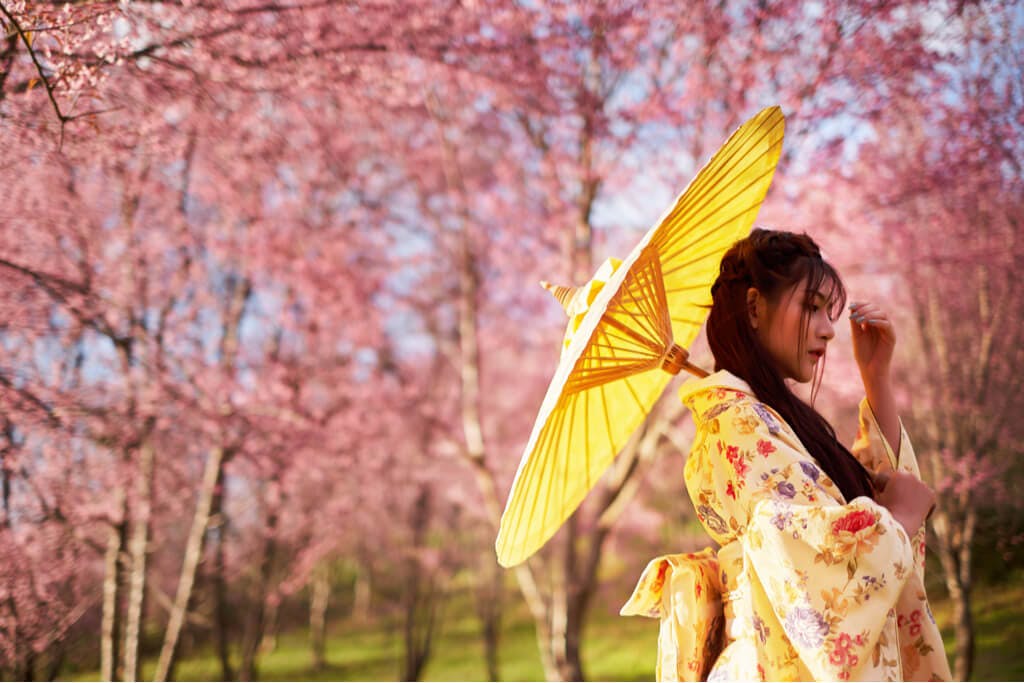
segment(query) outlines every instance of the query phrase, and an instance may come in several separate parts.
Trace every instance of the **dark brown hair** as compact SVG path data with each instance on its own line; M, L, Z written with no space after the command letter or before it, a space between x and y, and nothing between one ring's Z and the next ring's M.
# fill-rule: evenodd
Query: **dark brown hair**
M784 294L806 278L806 288L802 295L808 303L817 291L827 292L829 316L835 321L845 305L846 292L838 273L821 256L819 247L808 235L789 232L754 229L749 236L733 245L722 258L719 275L712 288L713 301L707 325L707 335L717 370L723 369L744 380L750 385L758 399L774 409L792 428L803 445L842 492L848 501L858 496L874 497L868 472L837 439L833 428L815 409L793 394L751 325L748 313L747 291L754 286L774 307ZM820 384L824 361L823 357L817 367L812 388L812 402ZM804 306L800 328L806 333L809 322L809 306ZM807 334L802 334L799 343L803 344Z

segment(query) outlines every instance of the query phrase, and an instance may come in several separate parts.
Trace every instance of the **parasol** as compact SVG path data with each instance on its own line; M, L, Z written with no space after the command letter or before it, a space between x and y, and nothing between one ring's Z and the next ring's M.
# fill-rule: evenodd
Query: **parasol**
M558 287L542 282L560 300L570 317L562 357L545 396L518 469L501 521L496 547L499 564L508 567L521 563L543 545L575 510L640 425L673 376L682 368L701 376L708 374L688 362L687 348L697 336L711 302L710 289L718 273L721 256L735 242L748 234L768 189L780 155L785 122L779 106L764 109L735 131L702 169L653 228L640 241L625 260L608 259L590 282L580 288Z

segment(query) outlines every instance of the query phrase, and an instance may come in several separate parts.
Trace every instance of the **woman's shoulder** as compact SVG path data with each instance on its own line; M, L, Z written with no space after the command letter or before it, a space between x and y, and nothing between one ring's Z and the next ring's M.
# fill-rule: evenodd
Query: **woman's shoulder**
M713 427L724 418L729 418L730 422L738 420L748 425L752 422L761 423L773 437L792 432L779 415L770 407L759 400L746 382L725 370L721 370L704 378L684 383L680 391L680 398L691 412L696 426L698 430L709 426Z

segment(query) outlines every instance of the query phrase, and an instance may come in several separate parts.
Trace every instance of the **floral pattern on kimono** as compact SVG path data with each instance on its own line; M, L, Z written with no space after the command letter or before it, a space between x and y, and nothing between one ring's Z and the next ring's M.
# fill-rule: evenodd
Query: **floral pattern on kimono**
M683 385L682 400L693 413L697 429L685 470L686 484L700 521L720 547L717 553L725 621L724 646L719 651L675 650L692 658L671 670L659 661L659 680L680 680L694 672L708 671L708 680L950 680L950 674L940 634L929 609L923 582L924 560L923 528L912 540L887 509L865 496L847 501L779 415L756 399L746 383L725 371ZM903 428L897 453L886 442L866 401L861 402L860 425L853 453L871 471L901 469L919 476L914 452ZM712 613L711 608L690 606L675 613Z

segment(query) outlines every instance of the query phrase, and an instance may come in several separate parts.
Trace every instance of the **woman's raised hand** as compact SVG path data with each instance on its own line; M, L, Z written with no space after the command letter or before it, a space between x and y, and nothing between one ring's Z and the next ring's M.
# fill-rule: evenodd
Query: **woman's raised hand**
M893 516L903 527L911 539L934 509L936 498L932 489L914 475L899 471L885 471L874 475L875 501L888 509Z
M857 301L850 304L851 335L855 359L865 383L888 379L896 338L894 327L884 310L874 303L865 301Z

